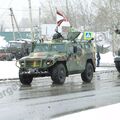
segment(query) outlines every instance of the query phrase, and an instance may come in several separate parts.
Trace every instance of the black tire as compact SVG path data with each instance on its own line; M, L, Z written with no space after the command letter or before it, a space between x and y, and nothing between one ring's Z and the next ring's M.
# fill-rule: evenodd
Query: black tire
M59 84L63 84L65 82L66 76L66 69L64 65L62 64L59 64L55 65L52 69L51 78L53 82Z
M81 75L82 80L87 83L91 82L92 78L93 78L93 74L94 70L93 69L93 65L91 63L87 63L86 66L85 70Z
M20 81L23 85L30 85L33 79L34 78L30 75L28 75L20 74L21 73L21 69L19 72L19 77Z
M118 72L120 73L120 62L118 60L116 63L115 61L115 65Z

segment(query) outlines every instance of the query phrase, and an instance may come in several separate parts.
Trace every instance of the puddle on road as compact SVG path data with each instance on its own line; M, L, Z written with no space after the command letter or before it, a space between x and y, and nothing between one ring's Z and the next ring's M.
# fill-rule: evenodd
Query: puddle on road
M30 85L32 86L20 86L19 91L20 99L26 99L37 98L50 96L54 96L68 94L80 92L90 91L95 89L95 87L94 82L89 83L85 83L81 82L83 83L71 82L73 83L68 82L67 84L67 81L64 85L60 85L52 84L48 87L46 86L45 88L44 86L42 87L37 86L37 87Z
M42 79L41 82L39 79L35 79L32 84L32 85L29 86L21 85L19 87L15 92L14 97L12 94L11 98L14 100L20 100L27 99L40 98L52 96L57 96L70 94L75 93L89 92L99 90L110 89L112 87L119 87L120 85L120 74L119 76L117 72L112 72L111 74L107 73L98 73L94 74L94 77L91 83L86 83L82 82L80 75L72 76L68 77L65 83L66 84L60 85L52 84L50 80L47 79L47 80ZM12 86L13 83L9 83L8 85L10 86ZM6 83L5 86L7 86L7 85ZM42 83L43 80L43 85Z
M43 97L54 96L69 94L83 92L91 91L100 90L108 88L109 89L111 87L117 87L118 85L118 80L116 80L117 78L116 74L118 74L115 72L111 72L111 75L108 74L110 73L99 73L95 74L93 79L91 83L86 83L82 82L82 81L79 75L75 76L72 76L68 77L65 83L66 84L60 85L52 84L50 80L49 83L50 84L44 85L42 87L42 82L39 83L39 80L33 81L33 84L30 86L20 86L19 91L19 97L20 101L22 99L30 99ZM37 83L38 81L38 85Z

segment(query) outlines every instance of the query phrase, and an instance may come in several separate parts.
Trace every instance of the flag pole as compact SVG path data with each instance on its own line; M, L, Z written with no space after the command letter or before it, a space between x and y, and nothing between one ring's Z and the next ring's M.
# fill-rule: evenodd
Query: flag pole
M32 45L32 52L34 48L34 37L33 26L32 17L31 4L31 0L28 0L29 4L29 12L30 20L31 32Z

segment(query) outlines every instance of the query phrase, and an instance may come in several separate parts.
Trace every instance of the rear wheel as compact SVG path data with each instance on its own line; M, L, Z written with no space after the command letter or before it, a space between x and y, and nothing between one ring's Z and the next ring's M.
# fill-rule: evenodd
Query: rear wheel
M86 66L85 70L81 75L81 77L83 81L88 83L91 82L92 78L93 78L93 74L94 70L93 71L93 66L90 62L86 64Z
M65 82L66 76L66 69L64 65L62 64L56 64L58 65L54 65L56 66L52 68L51 77L52 81L55 83L59 84L63 84Z
M33 79L34 78L30 75L27 75L21 74L21 69L19 72L19 76L20 82L24 85L30 85Z

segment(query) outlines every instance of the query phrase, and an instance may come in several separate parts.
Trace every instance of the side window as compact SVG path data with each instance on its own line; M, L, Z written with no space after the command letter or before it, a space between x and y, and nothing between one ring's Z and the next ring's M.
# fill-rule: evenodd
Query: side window
M69 48L68 53L77 53L77 45L70 45Z
M76 45L70 45L69 48L68 53L77 53L81 52L82 48L81 45L74 44Z

